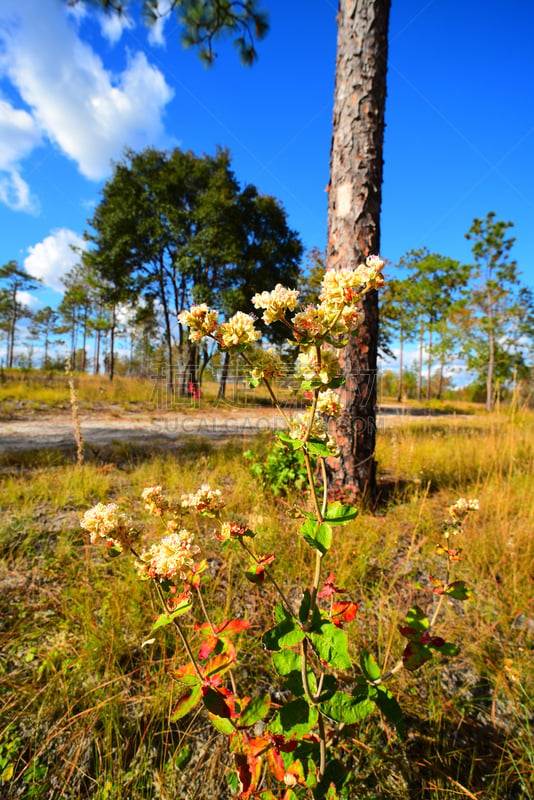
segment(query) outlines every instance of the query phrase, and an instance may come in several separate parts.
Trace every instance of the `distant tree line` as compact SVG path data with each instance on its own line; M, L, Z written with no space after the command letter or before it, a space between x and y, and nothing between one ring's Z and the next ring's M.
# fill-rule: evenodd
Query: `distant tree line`
M532 291L521 283L516 262L509 257L515 239L508 234L514 223L498 221L493 211L483 219L476 218L465 237L472 242L473 263L465 264L426 250L410 251L398 262L404 277L388 279L381 298L382 344L387 352L393 341L398 342L398 365L397 400L402 399L405 389L404 350L406 343L418 343L418 353L416 398L429 400L432 395L441 398L447 364L460 360L475 376L475 383L484 388L486 408L492 410L500 389L512 382L531 380L534 333L534 297Z
M25 333L28 351L19 364L33 365L32 348L38 343L43 369L58 366L58 342L76 370L98 373L102 366L112 380L118 352L122 354L120 367L136 374L153 375L156 362L169 390L186 394L191 385L198 386L216 348L189 342L176 318L177 314L192 303L207 302L228 316L239 310L253 310L249 300L254 293L272 289L277 282L300 288L303 305L316 301L326 262L318 248L309 252L306 267L301 266L303 248L298 234L289 228L285 211L276 199L260 194L254 186L240 186L232 170L228 151L218 150L215 156L199 156L176 149L168 153L149 148L139 153L129 152L116 164L85 234L88 249L78 249L79 261L62 280L66 289L58 308L45 307L33 313L21 298L40 287L38 282L13 260L0 268L0 333L5 337L5 365L15 365L15 342ZM473 374L490 410L502 387L532 378L532 347L534 332L534 300L532 291L520 283L517 265L509 256L515 239L508 234L513 223L498 221L492 211L483 219L475 219L466 236L472 242L473 264L465 264L425 249L409 251L392 270L380 298L380 349L385 360L396 358L397 377L389 370L383 386L399 400L411 396L420 399L440 398L450 382L449 364L461 361ZM224 395L229 366L227 356L219 357L220 393ZM417 360L406 369L406 345L417 345ZM265 331L276 342L275 325Z

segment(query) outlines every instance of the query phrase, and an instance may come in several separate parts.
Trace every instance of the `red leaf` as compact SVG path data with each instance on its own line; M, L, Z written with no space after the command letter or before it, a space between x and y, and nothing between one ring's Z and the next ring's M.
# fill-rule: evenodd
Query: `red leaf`
M214 629L217 634L221 634L228 635L232 633L238 633L250 627L250 623L246 620L240 619L235 619L231 620L227 620L219 625L214 627Z
M199 651L198 656L201 660L208 658L215 648L218 642L218 638L215 636L210 636L201 646Z
M343 623L352 621L355 618L359 605L351 601L340 601L333 604L331 617L332 621L337 627L342 628Z
M285 769L283 760L281 755L272 748L267 751L266 758L268 766L271 772L276 778L279 781L283 781L285 773Z
M329 597L336 593L344 593L344 590L339 587L335 585L334 573L330 571L330 573L325 581L321 590L317 596L318 598L325 597Z
M431 575L429 575L429 579L433 587L433 592L437 594L443 594L445 590L445 586L442 581L438 579Z
M261 775L261 768L262 764L261 759L239 754L235 754L234 758L237 772L241 787L240 799L247 800L254 793L258 785Z

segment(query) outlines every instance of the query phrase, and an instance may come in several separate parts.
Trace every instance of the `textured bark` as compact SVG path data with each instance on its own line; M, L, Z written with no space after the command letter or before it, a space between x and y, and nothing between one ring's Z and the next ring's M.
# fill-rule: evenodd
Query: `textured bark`
M336 75L329 195L327 267L357 266L370 254L379 254L381 193L383 162L383 146L387 59L387 40L390 0L339 0ZM352 338L343 354L346 383L343 391L345 410L337 425L337 435L342 454L333 467L333 479L344 485L356 485L361 493L374 493L376 481L376 462L374 458L376 432L378 310L378 294L374 291L365 296L362 304L364 319L357 335Z

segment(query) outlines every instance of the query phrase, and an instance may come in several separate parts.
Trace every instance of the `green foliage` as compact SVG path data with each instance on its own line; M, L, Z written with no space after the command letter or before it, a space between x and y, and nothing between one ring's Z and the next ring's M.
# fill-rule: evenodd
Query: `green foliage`
M174 12L181 31L181 44L185 47L195 46L199 48L199 57L207 65L211 65L216 57L215 43L225 36L231 38L243 64L248 66L254 63L257 57L255 42L264 38L269 30L268 15L257 7L255 0L181 0L176 0L163 4L158 0L79 0L66 0L68 5L84 4L101 8L108 14L123 15L138 5L146 24L151 25Z
M281 496L286 496L295 492L302 492L307 486L307 474L304 456L301 448L297 449L275 438L267 447L265 454L260 460L255 451L247 450L244 455L246 459L250 461L250 472L258 481L265 491L276 497Z

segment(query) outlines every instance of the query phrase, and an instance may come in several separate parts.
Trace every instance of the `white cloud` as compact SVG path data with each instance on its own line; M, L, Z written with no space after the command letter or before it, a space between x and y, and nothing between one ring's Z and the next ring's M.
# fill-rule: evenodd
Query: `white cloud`
M0 97L0 140L2 144L0 151L0 201L4 203L15 210L37 211L37 200L33 198L29 187L22 177L20 171L20 163L41 141L41 134L33 118L27 111L14 108Z
M86 250L87 244L77 233L67 229L55 230L41 242L29 248L29 254L24 261L24 266L28 273L42 280L44 285L64 294L65 288L60 279L79 261L79 256L72 249L72 245Z
M43 307L43 303L34 295L29 292L25 291L18 291L16 294L17 303L18 302L27 307L32 311L35 311Z
M100 17L100 25L103 36L111 43L114 44L119 41L124 31L133 28L134 26L133 20L125 13L120 15L112 13L109 14L103 13L99 15Z
M125 70L115 74L105 67L99 54L79 38L77 27L80 20L67 12L64 4L54 0L0 0L0 77L8 78L28 110L17 110L5 102L2 109L8 144L7 154L0 162L0 170L4 171L4 191L0 190L0 199L7 201L11 184L12 202L22 207L25 200L18 164L45 137L76 163L81 173L91 180L101 180L110 173L110 160L119 158L126 145L138 150L148 145L166 144L162 115L173 94L161 72L149 63L143 52L129 54ZM119 34L110 22L105 34L112 39ZM17 187L14 172L19 181Z
M151 45L156 46L165 46L165 40L164 29L167 22L171 17L171 0L161 0L158 4L158 8L160 16L155 22L150 25L149 29L148 38Z

